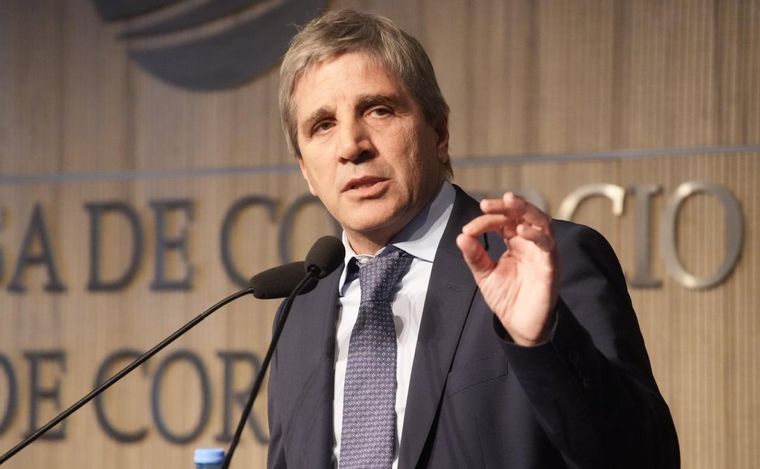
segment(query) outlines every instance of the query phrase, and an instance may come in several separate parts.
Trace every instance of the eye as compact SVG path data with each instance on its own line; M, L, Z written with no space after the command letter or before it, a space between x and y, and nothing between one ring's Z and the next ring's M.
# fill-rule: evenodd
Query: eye
M384 117L388 116L392 114L392 110L390 108L383 106L378 106L370 109L368 114L375 117Z
M312 128L312 134L316 134L323 133L327 131L331 128L333 127L334 123L330 120L324 120L317 122Z

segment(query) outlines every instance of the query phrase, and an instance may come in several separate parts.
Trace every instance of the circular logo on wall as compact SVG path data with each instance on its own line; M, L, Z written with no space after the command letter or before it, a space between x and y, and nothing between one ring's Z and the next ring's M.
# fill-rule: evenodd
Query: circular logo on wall
M129 41L129 56L144 69L158 78L174 85L193 90L218 90L245 84L277 63L286 50L290 40L296 31L296 25L304 24L317 15L325 6L327 0L284 0L276 1L252 0L92 0L100 17L105 21L122 23L126 26L119 38Z

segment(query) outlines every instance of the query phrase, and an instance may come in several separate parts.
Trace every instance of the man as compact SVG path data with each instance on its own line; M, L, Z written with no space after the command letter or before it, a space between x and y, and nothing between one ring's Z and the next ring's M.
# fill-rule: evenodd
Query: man
M314 291L297 299L274 358L269 388L270 468L383 467L478 468L669 468L679 466L677 441L669 411L656 386L620 268L612 250L599 234L582 226L556 221L513 193L478 204L452 183L448 149L448 107L440 93L430 61L418 42L384 18L348 10L329 12L309 24L295 37L282 63L280 102L285 132L309 188L341 224L347 255L343 268L324 279Z

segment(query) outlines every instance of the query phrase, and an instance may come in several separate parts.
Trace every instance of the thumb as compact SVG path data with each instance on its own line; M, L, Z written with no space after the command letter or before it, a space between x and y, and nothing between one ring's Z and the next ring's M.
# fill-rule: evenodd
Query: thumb
M456 243L463 255L465 261L472 273L477 283L480 283L481 279L491 273L495 264L490 258L478 238L462 233L456 238Z

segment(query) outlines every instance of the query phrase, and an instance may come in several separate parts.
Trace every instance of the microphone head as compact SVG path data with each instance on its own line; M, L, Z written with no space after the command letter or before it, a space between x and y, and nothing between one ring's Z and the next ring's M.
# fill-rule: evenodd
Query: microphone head
M305 276L305 262L299 261L271 268L261 272L250 279L249 284L254 290L253 294L256 298L265 299L285 298L291 293L296 286ZM301 294L311 291L317 286L317 279L313 278L304 287Z
M340 240L333 236L324 236L316 241L307 254L305 260L305 270L314 274L320 279L325 277L331 273L339 266L343 263L345 252L344 246Z

